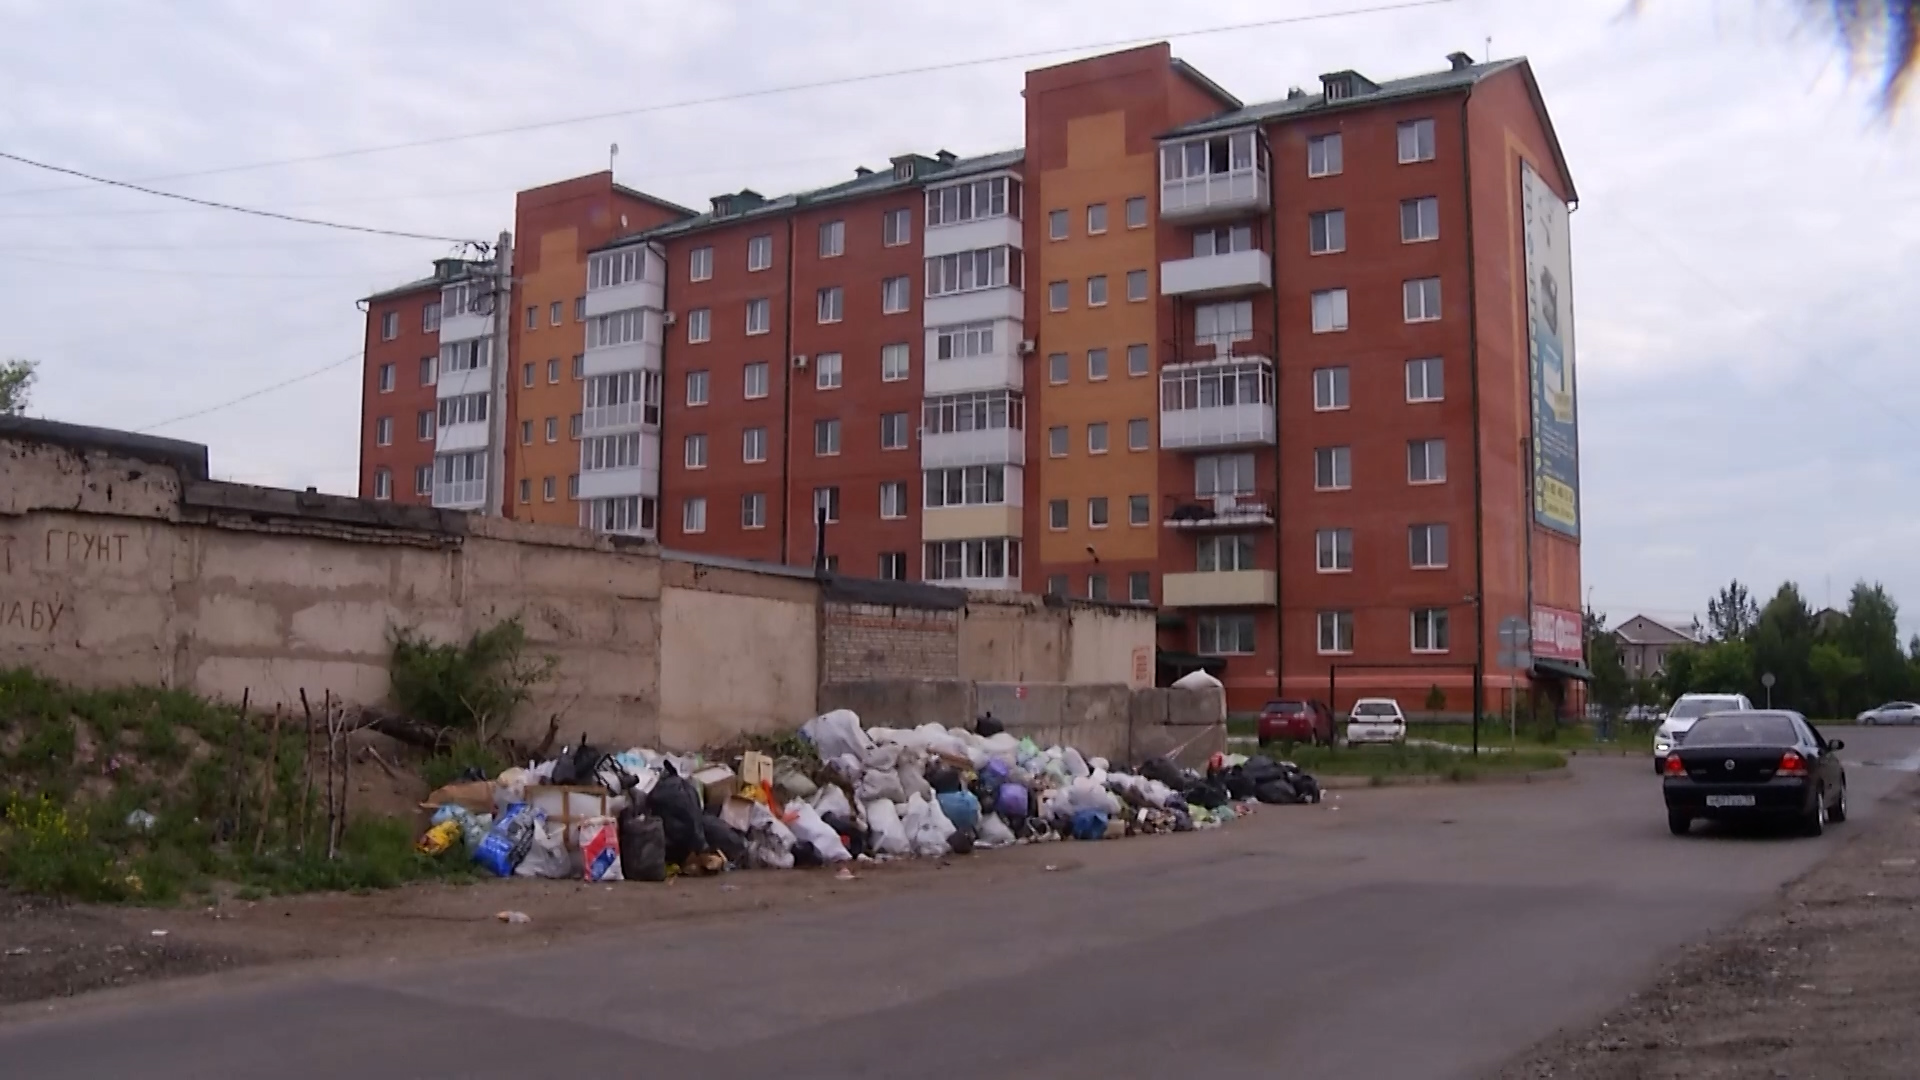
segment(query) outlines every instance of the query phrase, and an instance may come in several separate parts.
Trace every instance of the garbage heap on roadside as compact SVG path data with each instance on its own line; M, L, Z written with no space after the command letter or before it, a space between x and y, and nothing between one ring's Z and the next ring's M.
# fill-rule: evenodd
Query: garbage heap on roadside
M775 869L956 854L1034 842L1107 839L1214 828L1249 813L1255 804L1318 803L1320 785L1289 762L1216 754L1203 773L1157 757L1131 771L1068 747L1045 747L1008 733L989 715L971 731L928 724L913 729L863 728L854 712L838 709L810 720L799 733L815 756L774 758L749 749L730 761L636 749L610 754L582 743L562 751L556 759L441 788L425 804L435 811L419 850L433 856L463 851L497 876L653 881L739 869Z

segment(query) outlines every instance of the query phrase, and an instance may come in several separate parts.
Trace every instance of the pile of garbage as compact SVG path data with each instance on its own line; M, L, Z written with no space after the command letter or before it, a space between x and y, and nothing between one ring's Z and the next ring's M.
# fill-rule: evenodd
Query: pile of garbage
M971 731L928 724L912 729L864 728L853 711L836 710L810 720L799 733L815 756L773 758L749 749L730 762L636 749L609 754L581 742L548 761L441 788L427 800L434 817L418 848L430 856L462 851L497 876L654 881L747 868L776 869L954 854L1061 839L1098 840L1215 828L1250 812L1254 805L1319 802L1319 784L1289 762L1216 754L1204 773L1155 757L1133 772L1069 747L1045 747L1008 733L989 714Z

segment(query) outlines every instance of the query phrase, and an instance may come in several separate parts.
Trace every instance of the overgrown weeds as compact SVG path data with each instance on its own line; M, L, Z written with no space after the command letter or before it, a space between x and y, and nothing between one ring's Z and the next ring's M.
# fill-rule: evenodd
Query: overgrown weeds
M463 644L434 642L412 629L396 628L391 631L391 694L394 704L412 720L468 736L489 747L510 722L515 711L528 700L534 688L551 677L556 663L551 657L529 655L525 630L516 618L475 633Z

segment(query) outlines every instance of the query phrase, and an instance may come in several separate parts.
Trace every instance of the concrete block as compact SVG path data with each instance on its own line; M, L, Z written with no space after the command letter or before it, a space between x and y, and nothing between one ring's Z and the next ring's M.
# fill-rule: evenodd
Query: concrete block
M241 595L216 594L200 598L197 604L180 612L184 616L183 627L193 638L196 648L208 651L218 651L231 649L262 650L284 647L287 643L287 632L278 610L271 605Z
M854 681L826 684L820 688L817 708L794 719L794 727L817 713L842 708L853 710L866 726L909 728L933 721L947 727L970 726L976 716L973 684L962 680L935 680L902 679Z
M284 593L310 592L327 593L356 590L365 595L385 595L393 579L392 548L309 537L294 538L277 534L251 533L202 528L195 531L200 546L196 575L205 584L228 583L238 587L268 589Z
M396 608L384 602L356 600L352 601L329 601L298 608L290 615L288 644L293 652L343 657L351 656L375 658L384 663L391 652L389 635L391 628L404 624L404 614Z

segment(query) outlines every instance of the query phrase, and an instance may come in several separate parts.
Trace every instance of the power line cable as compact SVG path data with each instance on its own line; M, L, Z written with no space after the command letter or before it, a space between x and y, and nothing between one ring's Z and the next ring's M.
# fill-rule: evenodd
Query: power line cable
M360 358L364 350L357 350L349 355L307 372L222 402L135 429L135 433L148 433L187 420L210 414L257 398L318 376Z
M124 273L166 277L218 279L331 281L352 279L378 281L402 277L408 272L402 271L384 275L372 275L364 273L304 274L204 271L187 268L126 266L108 263L68 261L7 253L6 259L0 262L0 271L9 263L26 263L115 274Z

